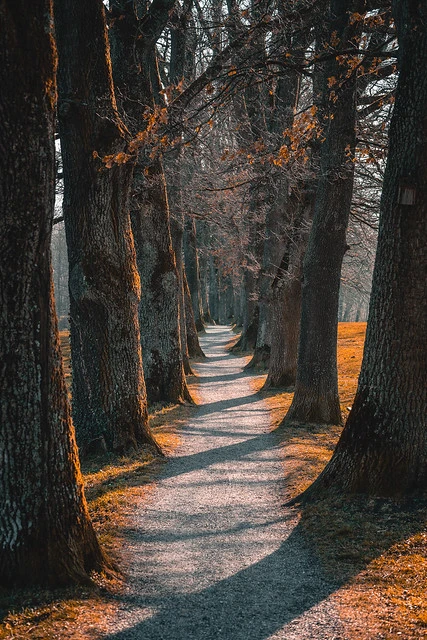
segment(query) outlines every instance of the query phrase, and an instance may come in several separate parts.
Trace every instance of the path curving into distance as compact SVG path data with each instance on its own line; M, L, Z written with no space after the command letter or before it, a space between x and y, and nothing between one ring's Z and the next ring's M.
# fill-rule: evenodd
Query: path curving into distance
M246 360L228 353L225 348L233 334L227 326L209 327L200 342L209 359L195 366L199 379L198 393L203 403L195 411L194 419L182 430L182 444L167 463L155 491L135 515L128 550L133 560L129 593L106 637L112 640L313 640L346 640L330 596L335 588L326 579L305 545L299 530L295 512L283 509L283 460L274 434L269 433L269 413L267 405L250 387L251 374L242 371Z

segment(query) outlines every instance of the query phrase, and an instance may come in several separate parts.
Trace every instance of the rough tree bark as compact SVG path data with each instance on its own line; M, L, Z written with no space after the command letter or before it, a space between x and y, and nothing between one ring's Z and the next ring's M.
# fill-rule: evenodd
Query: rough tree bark
M72 383L73 414L79 447L84 451L95 440L103 436L109 449L122 452L146 443L156 446L148 426L146 390L143 375L138 318L140 287L129 215L129 196L134 162L113 163L110 169L106 167L101 158L120 154L122 158L127 151L126 132L117 112L112 81L110 57L102 0L77 0L70 5L66 0L55 0L55 22L59 55L59 119L64 181L63 207L69 259L70 327L73 378Z
M286 249L272 286L271 333L271 352L268 375L263 389L286 387L294 385L296 377L299 333L300 329L303 257L306 249L309 227L312 216L313 204L308 189L302 189L296 198L295 189L288 201L287 206L295 213L295 217L289 219L288 237Z
M389 152L382 192L379 234L363 362L355 400L344 430L331 460L317 481L309 488L306 497L316 495L320 490L331 487L346 492L365 492L370 494L392 496L427 488L427 432L425 423L427 412L427 325L427 283L425 275L427 270L427 162L425 150L427 143L427 77L425 70L427 63L427 9L425 4L410 0L392 3L399 42L399 74L394 111L390 127Z
M192 168L186 160L184 147L180 146L175 150L168 154L166 166L167 171L168 193L170 197L173 228L177 235L173 240L179 278L180 293L181 333L181 343L183 355L184 369L186 374L193 374L188 358L205 358L196 331L204 327L200 312L195 326L195 311L192 306L187 304L188 284L186 280L185 249L186 243L185 222L185 213L183 203L183 195L192 173ZM183 86L194 79L195 67L195 51L197 44L194 33L194 29L190 29L192 20L191 15L191 1L174 7L170 22L171 47L169 76L171 85L176 87L180 82Z
M194 219L191 218L186 221L184 228L184 247L185 269L189 289L190 293L195 325L197 332L204 331L203 315L200 286L200 274L197 244L196 226Z
M21 0L3 0L0 4L0 76L1 80L0 119L0 388L0 584L6 587L39 584L54 586L89 581L88 572L93 569L101 570L105 562L94 533L87 510L63 373L53 295L50 252L51 230L54 208L55 163L54 132L56 95L52 2L48 0L35 0L29 5Z
M306 177L293 184L286 199L286 233L285 248L280 267L277 272L272 287L271 314L271 350L268 376L263 389L294 386L296 378L299 335L300 331L302 288L303 262L308 240L312 220L319 169L320 145L318 141L313 140L311 144L309 168ZM316 120L321 123L324 112L324 101L325 97L321 80L323 76L321 66L317 62L313 76L313 103L317 110ZM297 79L295 73L290 73L290 81L280 92L282 97L288 105L288 110L292 103L292 94L297 100ZM316 28L316 50L322 49L323 41L321 37L322 25ZM291 115L288 111L288 122ZM304 41L300 44L304 47ZM288 184L286 191L290 189Z
M253 356L250 362L246 365L245 369L268 370L271 350L271 294L274 275L277 271L283 251L284 237L284 200L277 196L275 203L269 204L266 216L265 233L259 289L259 312L256 341ZM269 185L272 193L281 182L280 178L274 181L275 185Z
M351 71L351 60L342 61L339 55L339 50L351 48L355 44L361 28L360 21L351 21L352 11L363 12L363 3L351 0L331 0L329 14L329 40L337 42L337 54L324 63L324 94L328 96L329 118L321 151L320 172L314 208L314 216L304 261L302 303L297 373L294 398L285 420L338 424L342 421L338 392L336 345L337 340L338 306L341 266L346 247L346 232L353 190L354 166L356 98L356 76Z
M208 262L209 274L209 305L213 322L217 324L219 323L219 282L218 267L216 263L215 257L210 253Z
M183 287L185 299L185 310L186 330L187 342L189 357L193 359L202 360L206 358L204 353L200 346L197 330L194 317L191 295L186 275L185 268L183 271Z
M209 229L208 224L204 221L196 222L197 234L201 241L201 250L199 258L200 270L201 298L203 318L204 323L208 324L212 324L213 322L211 315L209 301L209 257L208 257L210 241L209 236Z
M190 362L190 357L188 345L187 330L186 307L186 299L184 285L184 272L183 249L183 229L184 225L182 211L176 205L176 200L174 214L171 218L171 232L175 257L179 283L179 313L181 345L181 350L185 375L192 375L193 373ZM174 193L175 190L170 188L169 191L173 198L178 195L179 190Z
M283 349L289 334L283 335L288 328L283 325L281 321L290 318L286 305L279 304L280 293L284 293L282 287L273 287L273 282L278 284L279 280L276 276L284 253L291 250L287 241L292 233L295 220L298 216L293 210L294 202L288 196L289 186L286 172L277 174L274 180L270 180L268 184L269 189L268 208L266 219L260 291L260 309L257 338L254 355L247 368L269 368L270 384L275 371L285 362ZM299 95L300 75L296 70L288 70L277 82L274 104L270 111L270 133L276 145L280 147L283 142L283 132L292 126ZM304 33L292 45L295 53L299 48L304 49L307 43L307 37ZM297 272L295 268L289 279L294 281ZM295 312L295 301L290 298L290 305ZM271 372L269 366L272 355L274 361ZM274 326L274 343L272 338L273 324ZM283 38L286 49L286 33ZM295 288L295 282L293 282L292 293ZM278 382L276 374L274 382ZM296 322L299 324L299 315ZM276 316L272 317L275 310ZM283 313L283 319L279 314Z
M254 165L256 179L250 189L249 209L247 218L248 230L248 238L243 275L244 296L242 314L243 323L241 336L231 350L235 352L245 352L255 348L258 330L259 310L258 300L259 296L260 274L263 252L263 244L266 209L265 204L267 196L265 180L263 180L264 166L260 163ZM236 118L239 124L239 133L241 145L251 154L254 150L254 145L261 140L265 140L267 132L266 107L268 103L268 92L264 83L253 82L248 84L244 92L233 97L233 104ZM227 27L230 37L233 38L245 29L243 25L239 6L235 0L227 0L229 17ZM265 36L260 32L251 43L252 55L256 54L259 61L264 60L266 53ZM263 11L266 7L264 2L251 4L251 18L255 24L261 17ZM241 55L235 57L236 66L240 65Z
M314 197L316 192L319 169L318 169L321 145L318 140L311 140L309 173L305 179L297 182L291 189L290 201L287 208L293 219L289 221L287 235L289 241L283 261L287 266L286 270L279 269L273 288L271 322L272 327L270 364L269 373L264 388L277 387L288 387L294 385L296 380L298 345L300 324L303 260L305 254L311 222L313 217ZM322 86L322 80L324 72L321 60L324 52L323 22L320 16L314 32L318 62L314 65L313 84L313 103L316 108L316 117L321 127L326 110L325 101L328 97ZM389 36L385 34L372 35L368 47L374 53L380 50ZM357 88L359 95L370 82L368 74L358 84ZM298 37L297 45L303 47L306 42L304 34ZM283 88L285 97L291 84Z
M219 324L224 325L230 325L234 320L234 292L232 279L229 274L223 274L219 273Z
M263 247L263 236L265 224L263 217L264 212L262 205L264 198L255 187L251 200L251 210L248 221L249 227L248 239L248 244L243 275L243 287L244 293L242 313L242 332L240 338L232 348L231 351L236 352L246 352L255 348L258 329L259 308L258 301L260 264L261 266Z
M169 207L162 161L158 155L152 157L150 145L145 144L140 150L135 168L131 206L132 229L134 234L142 292L139 316L145 379L149 402L167 401L172 402L191 401L184 374L181 345L179 303L179 280L171 240ZM122 112L126 115L126 124L135 135L146 126L141 117L145 109L152 111L161 103L161 85L159 80L155 45L166 23L174 0L159 0L153 3L141 19L134 4L126 0L114 0L111 4L112 25L110 29L114 65L113 69L116 86L120 91Z
M268 361L268 376L263 389L278 387L286 387L295 383L297 354L301 311L302 263L308 238L307 223L311 221L312 215L307 211L306 200L308 178L290 181L285 169L284 175L279 176L278 189L282 192L273 199L273 212L267 216L267 228L264 255L268 256L271 251L276 267L276 271L272 260L269 274L270 286L268 293L268 305L260 324L255 353L260 349L264 339L264 351L269 351ZM296 69L288 69L277 82L274 105L271 111L272 122L270 128L278 146L284 130L292 128L295 113L298 107L301 77ZM303 31L293 36L285 30L282 36L283 55L290 47L295 55L304 56L308 45L313 36L311 32ZM279 16L287 11L282 2L279 6ZM310 150L310 170L313 171L313 149ZM318 75L314 73L314 83ZM265 326L264 332L262 328L263 321ZM282 252L277 260L277 254Z

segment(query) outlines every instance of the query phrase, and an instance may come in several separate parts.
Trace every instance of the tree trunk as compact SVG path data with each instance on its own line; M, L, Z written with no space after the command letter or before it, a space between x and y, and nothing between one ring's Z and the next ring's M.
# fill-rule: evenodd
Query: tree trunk
M86 505L62 367L53 294L50 247L54 200L55 166L54 130L56 96L52 4L49 0L35 0L29 5L21 0L5 0L0 6L0 73L2 90L0 96L0 137L1 141L0 168L2 187L0 191L0 368L0 394L1 416L0 443L0 584L8 588L35 584L54 586L89 581L88 571L101 570L105 562L94 533Z
M343 63L339 55L339 49L352 47L361 27L358 22L352 23L350 16L354 3L349 0L331 0L329 26L329 39L335 38L339 43L336 55L324 64L323 89L329 105L329 120L321 153L320 175L317 189L313 222L304 261L302 303L297 375L294 398L285 420L308 422L340 424L341 414L338 391L336 346L337 342L338 303L342 260L346 249L346 232L353 190L354 164L353 159L355 146L356 82L355 74L351 72L349 62Z
M204 353L200 346L193 311L192 301L185 270L184 268L183 273L183 283L185 299L185 309L186 329L187 341L189 357L193 359L202 360L206 358Z
M145 378L149 402L179 402L191 399L185 380L182 357L179 314L179 280L171 241L169 209L164 172L161 160L157 155L153 157L150 146L146 143L140 151L135 169L131 207L132 228L134 235L142 291L139 317ZM147 125L142 120L143 107L153 110L160 100L160 84L158 73L155 43L167 21L172 2L165 2L158 12L156 6L139 19L132 3L120 0L112 2L112 14L115 19L110 31L113 51L115 84L120 91L122 111L127 117L126 123L135 135Z
M207 223L203 221L196 223L197 234L200 239L201 237L202 249L199 257L200 273L200 287L202 308L203 322L207 324L212 324L213 322L211 315L209 301L209 252L210 248L209 229Z
M199 332L204 330L203 315L200 288L200 273L197 246L196 225L192 218L186 221L184 229L184 243L185 271L191 298L194 319L196 330Z
M249 226L243 278L244 294L242 313L243 326L241 336L230 351L237 352L245 352L255 348L258 330L259 312L259 296L260 274L262 262L266 211L265 203L267 199L267 195L264 184L265 167L261 163L257 163L254 172L255 179L250 191L249 213L247 222ZM240 143L250 154L254 151L254 145L261 140L265 140L267 135L267 124L266 115L268 100L266 84L253 82L247 85L244 92L238 92L233 97L234 114L238 124ZM227 1L229 17L227 27L230 38L234 38L243 27L241 14L238 4L232 0ZM252 53L260 61L264 60L266 55L265 35L260 32L251 44ZM251 3L251 19L255 21L260 19L263 8L262 3ZM243 62L238 54L235 60L236 67Z
M181 347L185 375L193 374L189 358L193 354L203 356L194 324L193 310L187 304L188 286L185 279L184 252L184 216L183 195L192 173L192 168L185 156L184 148L180 145L166 156L167 181L168 193L171 211L172 236L179 280L179 288ZM192 15L188 5L176 3L169 19L171 46L170 56L169 77L172 93L177 96L177 87L194 78L195 50L197 45L194 29L191 29Z
M190 358L187 335L186 306L186 299L184 285L184 272L183 249L183 221L179 211L175 211L175 215L171 220L171 225L173 244L179 281L179 318L180 326L181 348L184 371L185 375L193 375L190 362ZM180 220L177 219L180 215Z
M101 158L126 153L125 130L116 109L103 4L101 0L75 0L71 5L65 0L55 0L55 16L59 55L59 118L64 180L64 199L63 204L69 259L70 329L73 377L72 382L73 414L76 426L78 444L84 452L93 440L103 436L109 449L122 453L146 442L156 446L148 427L146 391L143 374L138 317L140 287L129 215L129 197L133 166L132 162L114 162L109 169Z
M268 375L263 389L289 387L295 383L297 364L297 349L300 325L301 307L301 290L302 260L305 248L301 242L295 242L292 259L289 255L292 247L288 248L273 284L272 317L272 325L271 334L272 350Z
M224 325L229 325L232 323L234 316L234 294L232 280L230 275L226 275L221 277L220 276L219 297L219 324Z
M262 270L260 275L259 296L259 316L256 343L253 357L245 368L250 369L254 368L263 370L267 370L269 366L272 345L276 346L272 341L272 323L273 293L272 286L274 278L278 270L285 246L286 231L289 224L287 217L287 193L284 198L285 184L281 174L276 181L269 183L270 194L265 229L265 236L263 248Z
M304 185L294 187L287 203L288 215L287 245L279 268L272 286L271 335L271 351L269 371L267 379L264 385L264 389L272 388L289 387L295 384L297 369L298 348L301 314L303 261L307 245L308 237L313 214L313 193L312 188L316 180L308 178ZM315 153L312 153L311 163L316 164L314 159Z
M185 379L181 347L179 301L180 292L178 275L172 247L169 226L169 211L163 170L159 159L150 159L144 169L142 161L138 165L134 185L134 207L132 214L132 227L134 231L137 250L137 259L141 277L142 295L139 315L140 321L145 376L149 403L164 401L173 403L192 400Z
M214 255L210 255L208 267L209 267L209 305L213 322L217 324L219 323L219 290L218 273L218 269Z
M425 4L404 0L393 4L399 42L399 74L394 111L390 128L390 142L381 203L380 226L364 355L355 401L344 430L331 460L320 477L308 491L308 496L330 486L346 492L364 492L375 495L392 496L427 488L427 432L425 426L427 411L427 288L426 284L427 256L425 240L427 232L427 163L425 151L427 140L427 117L425 107L427 96L427 33L424 27L427 17Z
M260 286L260 310L257 339L253 359L246 368L255 367L269 369L271 354L275 360L274 370L280 363L280 357L284 355L283 351L275 352L286 340L287 336L283 335L288 329L288 321L292 319L283 317L283 325L279 317L273 318L273 310L279 311L277 295L280 290L271 288L287 245L287 238L292 235L295 215L288 194L290 187L286 171L280 172L268 182L267 210L263 254L263 263ZM270 113L270 133L273 144L279 149L283 143L283 132L292 127L298 102L300 85L300 74L295 70L287 70L277 81L273 104ZM304 32L293 38L292 45L295 51L300 50L303 56L307 45L307 36ZM285 30L283 55L289 44L289 35ZM274 342L272 338L273 322L275 331ZM283 11L285 5L281 5L278 12ZM294 273L290 277L291 281L296 277ZM289 287L288 294L295 288ZM293 306L292 298L289 303ZM286 314L285 307L282 314Z
M245 268L243 274L244 291L243 312L243 324L241 336L238 341L230 351L237 352L246 352L255 348L258 330L259 308L258 302L259 286L259 276L263 247L263 232L264 222L253 220L250 222L248 252ZM260 194L253 195L253 212L259 212L256 202L261 203Z

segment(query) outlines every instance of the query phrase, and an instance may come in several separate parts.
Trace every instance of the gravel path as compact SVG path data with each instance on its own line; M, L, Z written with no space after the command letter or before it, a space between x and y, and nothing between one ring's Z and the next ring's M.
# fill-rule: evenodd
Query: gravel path
M228 327L210 327L202 340L202 346L209 359L195 366L200 380L199 390L203 404L199 406L192 421L182 432L182 445L167 465L154 493L135 515L134 527L129 538L129 553L133 561L130 591L107 638L121 640L246 640L284 639L289 640L344 640L345 637L330 597L335 587L327 582L305 545L300 534L295 513L282 508L283 463L274 435L269 433L269 414L267 406L251 389L250 375L242 372L244 360L226 353L225 346L232 336Z

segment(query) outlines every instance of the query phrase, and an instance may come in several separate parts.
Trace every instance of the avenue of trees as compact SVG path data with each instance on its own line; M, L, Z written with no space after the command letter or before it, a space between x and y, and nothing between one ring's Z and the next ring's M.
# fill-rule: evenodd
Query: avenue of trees
M353 407L330 463L301 499L315 499L324 490L394 496L427 488L427 278L427 162L424 150L427 142L427 6L417 0L151 0L72 0L0 0L0 210L0 582L3 586L87 582L91 571L109 567L89 520L78 457L106 449L121 455L143 445L162 455L148 425L148 405L155 403L193 403L186 381L192 358L205 358L197 337L207 323L236 324L242 331L234 350L254 353L248 366L268 373L265 388L295 387L293 402L283 422L341 424L336 351L338 320L365 320L369 311L364 357ZM72 370L71 406L65 384L60 352L57 313L60 328L70 327Z

